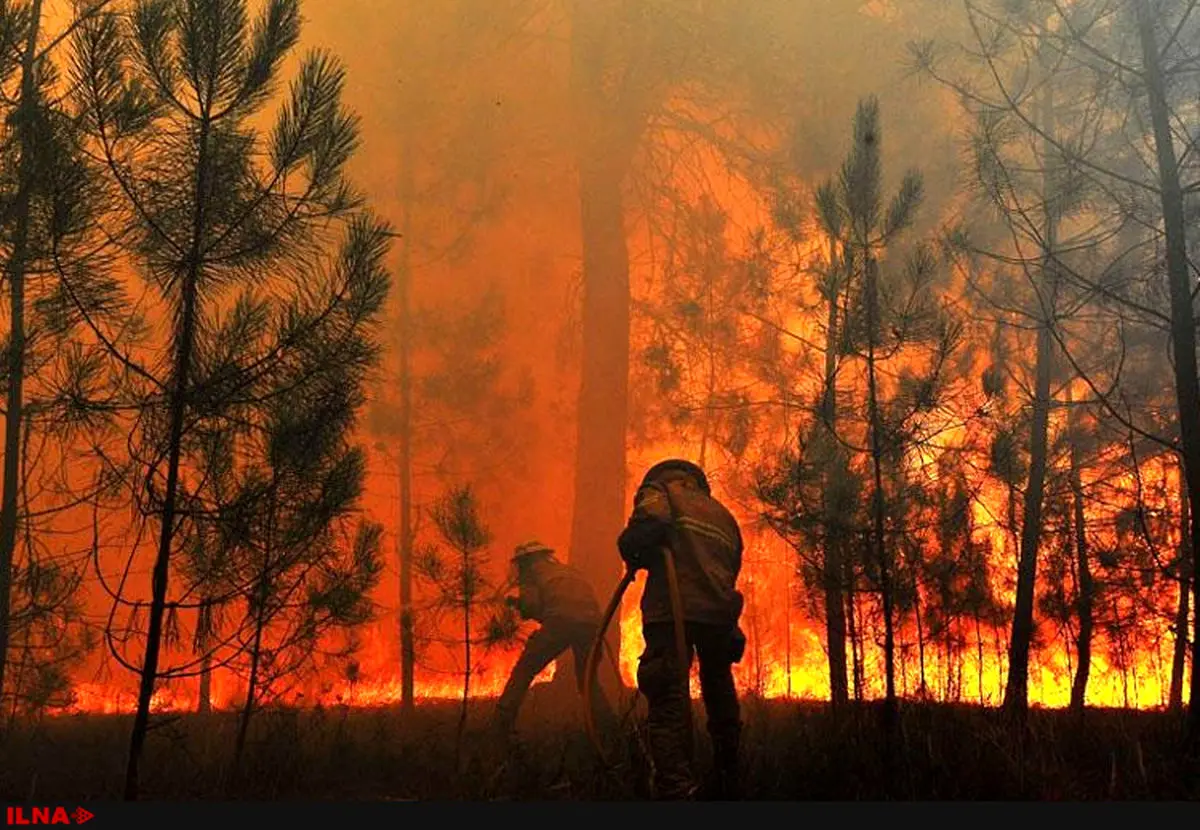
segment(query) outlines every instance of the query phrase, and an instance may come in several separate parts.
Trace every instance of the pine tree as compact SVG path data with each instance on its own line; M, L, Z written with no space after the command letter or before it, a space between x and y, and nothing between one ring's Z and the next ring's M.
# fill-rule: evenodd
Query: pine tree
M936 415L945 389L950 357L956 348L962 331L939 302L935 289L939 264L930 246L917 244L902 267L882 272L880 258L911 227L923 196L922 177L915 171L908 170L892 200L885 202L882 190L881 129L877 99L862 100L855 118L853 146L833 187L852 284L848 287L850 302L844 333L849 353L862 365L867 378L864 411L870 492L868 573L880 593L884 623L885 717L892 724L897 703L895 680L895 647L897 580L894 540L902 537L902 526L888 527L888 494L884 484L891 469L900 480L913 451L939 429Z
M456 768L462 763L471 688L472 673L478 669L476 649L489 647L497 643L497 632L511 629L511 615L504 610L503 593L508 586L494 583L487 573L490 562L489 547L493 536L482 515L477 498L471 486L450 487L431 509L431 516L441 538L441 544L428 544L421 551L416 564L418 572L436 589L436 596L426 614L441 622L449 617L448 627L458 633L446 635L447 641L462 649L462 687L461 704L456 736Z
M299 40L300 20L298 0L268 0L252 22L245 0L138 0L128 14L106 11L86 21L73 35L71 93L92 152L104 161L108 187L121 198L105 228L158 307L150 345L134 356L112 355L134 366L138 419L132 426L140 465L134 502L159 525L146 644L126 779L126 798L138 796L138 772L166 629L172 557L187 540L192 503L203 497L204 465L200 449L255 417L242 418L282 388L271 384L299 365L321 366L356 358L360 340L352 335L374 315L386 289L375 266L366 267L352 252L379 252L389 231L376 223L356 220L348 232L350 255L323 262L320 256L361 203L342 173L357 145L357 121L340 106L344 74L332 56L316 51L304 59L268 135L261 135L252 123L273 99L284 59Z
M43 530L64 514L79 513L111 491L113 475L95 464L90 449L110 425L109 381L92 330L93 323L107 319L114 299L113 283L104 263L102 235L96 232L93 220L107 206L70 115L55 93L62 81L52 52L61 41L43 44L43 2L0 4L0 88L4 92L6 125L0 150L0 247L3 251L7 324L0 375L5 387L4 459L0 501L0 698L11 689L16 707L31 682L34 698L45 703L47 683L59 694L64 664L87 651L86 637L75 630L79 611L75 593L86 565L88 550L48 550ZM21 650L15 678L6 672L13 647ZM75 27L96 10L89 5L69 24ZM29 481L42 481L30 492Z

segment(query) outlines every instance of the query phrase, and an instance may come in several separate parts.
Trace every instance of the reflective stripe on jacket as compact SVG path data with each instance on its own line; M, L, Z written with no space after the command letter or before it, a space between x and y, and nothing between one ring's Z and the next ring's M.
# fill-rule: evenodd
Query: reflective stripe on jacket
M628 551L635 554L648 573L641 605L643 623L670 622L672 618L669 589L663 559L658 550L659 545L668 545L673 555L685 621L690 622L735 625L739 619L744 599L735 586L740 572L743 543L739 526L730 512L718 501L676 479L643 487L637 493L631 517L619 543L623 556ZM676 519L672 530L671 503L676 511ZM670 502L663 488L669 488Z

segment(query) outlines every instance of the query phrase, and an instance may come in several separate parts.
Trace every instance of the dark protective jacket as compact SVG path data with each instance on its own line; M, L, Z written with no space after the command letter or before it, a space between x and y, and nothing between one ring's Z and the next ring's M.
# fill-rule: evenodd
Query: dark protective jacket
M545 626L557 623L570 624L586 623L598 625L601 615L601 610L590 584L580 572L569 565L547 558L539 558L523 567L519 585L518 608L522 618L536 620Z
M635 505L626 527L618 539L618 548L627 564L647 569L647 578L641 605L643 624L672 622L670 595L661 547L668 546L673 555L685 622L737 625L743 606L743 597L736 587L741 565L743 542L739 526L730 512L718 501L684 482L684 476L665 476L657 482L640 488L635 497ZM674 526L671 520L671 502L677 512ZM663 487L670 491L670 504Z

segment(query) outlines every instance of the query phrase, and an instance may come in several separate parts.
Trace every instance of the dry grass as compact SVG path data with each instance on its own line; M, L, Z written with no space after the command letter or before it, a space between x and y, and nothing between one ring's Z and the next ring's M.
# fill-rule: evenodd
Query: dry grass
M1089 710L1082 721L1064 712L1034 711L1025 731L1009 728L997 712L939 705L906 704L890 759L875 709L867 706L835 720L825 706L745 700L745 797L774 800L976 800L1199 799L1200 767L1180 753L1181 720L1171 714ZM425 704L408 723L394 710L271 711L259 714L240 776L233 778L231 760L235 722L231 714L188 715L163 722L152 734L143 766L143 797L161 800L246 799L384 800L389 799L539 799L612 800L646 798L644 765L637 750L636 723L612 753L612 766L602 766L581 728L577 703L550 700L534 693L523 711L518 745L500 757L482 740L491 702L480 702L473 710L462 770L455 767L455 704ZM120 797L130 718L92 715L51 719L15 726L0 745L0 800L106 800ZM708 766L702 709L698 711L700 765Z

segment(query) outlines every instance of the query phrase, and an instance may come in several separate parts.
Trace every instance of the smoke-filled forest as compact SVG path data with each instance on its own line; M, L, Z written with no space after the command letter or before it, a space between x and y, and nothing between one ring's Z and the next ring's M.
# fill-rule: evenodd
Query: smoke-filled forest
M1200 535L1200 0L0 0L0 386L4 398L0 512L0 795L10 803L55 800L616 800L657 798L663 733L645 698L643 592L654 571L627 572L618 547L648 469L665 458L692 461L738 527L741 653L731 668L740 711L739 797L747 799L1194 799L1200 796L1200 587L1193 568ZM535 669L509 744L493 742L500 692L549 627L526 613L516 546L534 541L552 550L613 614ZM698 780L717 764L716 694L699 645L687 728ZM616 719L597 728L588 699L598 690Z

